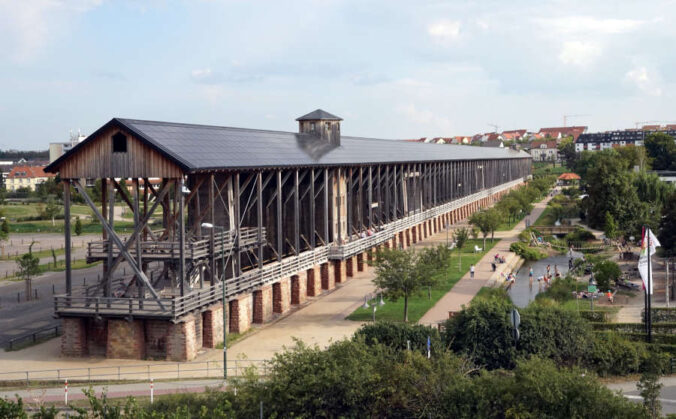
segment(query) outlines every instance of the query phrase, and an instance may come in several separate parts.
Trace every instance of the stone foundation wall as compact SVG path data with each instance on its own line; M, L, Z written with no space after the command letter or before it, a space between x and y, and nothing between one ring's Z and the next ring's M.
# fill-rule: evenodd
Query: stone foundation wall
M273 288L269 284L253 292L253 323L259 324L264 323L272 318L273 311L272 307L273 295Z
M67 357L82 357L87 355L87 343L85 319L81 318L61 318L63 333L61 337L61 355Z
M320 295L322 291L322 283L320 266L315 266L306 271L307 279L307 296L312 297Z
M321 275L321 285L323 290L331 290L335 288L335 284L334 267L332 263L328 262L320 265Z
M307 277L307 271L301 272L291 277L291 305L297 305L301 304L305 302L307 297L307 286L308 282Z
M131 321L114 319L109 319L107 327L107 344L106 357L120 359L144 359L146 355L145 346L145 329L143 320L135 320Z
M203 346L201 340L197 337L201 335L202 319L201 315L188 315L183 318L184 321L176 324L171 323L168 329L167 342L166 359L170 361L180 361L191 360L195 358L198 350Z
M208 348L215 348L218 344L223 342L223 304L218 304L210 307L204 312L202 314L203 333L202 346Z
M272 288L273 290L273 312L280 314L284 313L290 309L291 295L290 282L290 278L283 278L278 282L273 284Z
M240 296L236 299L230 301L229 315L229 331L233 333L242 333L250 328L252 321L252 294L245 294L247 295Z
M169 331L170 322L159 320L145 320L146 356L147 358L156 359L166 359L167 349L167 335Z

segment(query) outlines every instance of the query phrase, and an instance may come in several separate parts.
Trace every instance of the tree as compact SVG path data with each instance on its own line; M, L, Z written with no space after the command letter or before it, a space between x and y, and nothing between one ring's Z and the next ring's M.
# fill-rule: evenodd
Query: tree
M618 236L617 225L611 213L607 211L605 215L604 232L607 238L613 239Z
M676 255L676 193L673 193L663 208L662 217L659 229L659 239L664 251L668 256L672 256Z
M646 360L644 370L637 384L637 388L644 400L643 404L647 410L651 418L661 418L661 403L659 399L661 389L664 384L659 383L660 373L660 363L658 357L653 354Z
M676 143L674 142L674 138L667 134L658 132L649 135L645 141L645 147L648 155L653 161L652 165L654 170L672 170L676 169Z
M557 148L563 162L565 162L566 167L570 168L574 167L575 162L577 158L577 154L575 148L574 140L570 137L565 137L567 138L562 139Z
M405 250L391 249L385 249L376 253L374 263L376 276L373 280L374 284L383 291L385 297L394 301L404 297L404 322L408 322L408 301L410 297L419 291L424 281L422 276L423 270L417 265L418 257L412 249Z
M25 282L25 286L26 300L28 301L32 299L32 278L39 273L39 258L32 254L32 247L35 242L32 242L29 248L29 252L17 258L16 261L19 270L18 273L19 277L23 278Z
M422 279L422 286L428 287L428 299L431 299L431 288L437 284L439 279L438 273L447 267L450 256L450 251L445 245L440 245L436 247L424 248L418 255L418 259L416 265L417 269L422 270L419 273Z
M55 224L55 218L61 210L61 205L57 203L54 199L49 199L46 205L43 210L43 213L45 217L52 220L52 226L56 225Z
M458 250L459 259L458 264L458 271L460 271L462 265L461 261L462 249L466 243L469 238L469 232L467 228L463 227L454 231L453 235L453 239L456 243L456 247Z
M597 283L600 290L603 291L610 289L610 282L618 280L621 276L622 272L617 263L607 260L602 260L595 263L592 270Z
M76 223L75 221L74 231L77 236L80 236L82 233L82 223L79 216L77 217L76 218Z
M483 236L483 246L486 247L486 238L489 233L493 234L502 221L502 217L498 210L494 208L491 208L486 210L482 210L474 213L470 218L470 223L479 229Z

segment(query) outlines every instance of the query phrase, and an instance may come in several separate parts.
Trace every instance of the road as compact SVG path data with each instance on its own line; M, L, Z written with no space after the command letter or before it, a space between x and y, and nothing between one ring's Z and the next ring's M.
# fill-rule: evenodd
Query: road
M12 281L6 280L0 281L0 346L4 347L10 339L29 333L37 329L58 324L57 320L53 318L53 292L57 294L65 292L65 272L49 272L32 280L33 289L38 292L38 300L25 302L25 281ZM81 287L86 281L87 285L92 285L101 271L101 264L95 267L79 270L73 270L73 287ZM17 294L20 294L21 302L17 302Z
M661 393L660 401L662 406L662 412L664 415L669 414L676 414L676 376L671 376L662 378L661 382L663 386ZM636 387L636 381L630 381L626 382L608 384L607 387L613 390L618 390L627 398L638 403L642 403L643 400Z

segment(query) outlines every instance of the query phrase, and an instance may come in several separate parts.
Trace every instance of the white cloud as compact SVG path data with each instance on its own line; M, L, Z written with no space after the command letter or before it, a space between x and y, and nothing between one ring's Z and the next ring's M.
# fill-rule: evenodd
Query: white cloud
M423 125L425 130L425 131L448 132L452 130L452 124L449 118L439 115L427 109L419 109L413 104L406 105L402 105L397 108L397 112L404 115L409 121L417 125Z
M639 66L629 71L625 75L625 80L632 84L643 93L654 96L662 96L662 91L659 79L656 75L643 66Z
M547 18L535 18L535 22L544 28L555 31L560 34L618 34L630 32L640 27L646 22L642 20L624 19L600 19L588 16L567 16L569 17Z
M461 25L459 21L442 20L432 24L430 24L427 28L428 35L441 42L446 43L454 41L458 39L460 35L461 31Z
M68 27L72 18L102 4L103 0L0 0L0 39L4 38L7 43L4 48L9 51L13 58L19 61L24 61L30 59L54 37L54 32Z
M589 41L568 41L563 43L563 48L558 56L559 60L565 64L580 67L580 68L589 67L596 58L601 55L602 49L597 43Z

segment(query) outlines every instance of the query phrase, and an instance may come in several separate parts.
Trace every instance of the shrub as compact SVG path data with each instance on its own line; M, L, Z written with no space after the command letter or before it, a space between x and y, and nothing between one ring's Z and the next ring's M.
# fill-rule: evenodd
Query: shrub
M541 259L547 256L544 252L539 251L538 249L529 247L526 243L519 242L515 242L510 245L510 250L526 260L532 261Z
M676 308L657 307L651 309L653 323L665 322L669 322L676 323ZM645 311L640 312L643 320L646 312Z
M409 341L411 349L426 353L428 335L430 338L433 351L441 350L442 346L438 329L422 325L409 325L404 323L384 322L378 322L374 324L366 324L356 331L353 339L359 339L363 338L366 345L382 344L398 350L405 350Z
M583 228L578 226L575 230L567 234L564 238L569 244L571 243L595 240L595 237L593 233Z
M589 350L593 339L593 335L589 324L575 312L557 307L548 307L537 305L533 305L522 311L520 331L521 337L518 344L519 352L525 356L535 355L552 359L559 365L573 365L578 364Z
M464 354L476 363L489 369L506 368L514 368L516 353L509 314L513 306L510 302L497 298L488 298L473 301L471 305L465 308L454 317L445 322L445 330L442 335L442 339L445 345L455 351Z
M612 261L608 260L601 260L603 261L596 262L593 266L593 270L594 276L597 282L599 289L604 292L610 288L611 281L615 282L621 276L622 272L618 264Z
M582 318L590 322L605 322L609 321L609 312L603 311L580 310L579 313Z
M625 375L639 372L641 363L641 359L647 357L647 352L642 344L626 340L616 333L609 332L607 333L599 334L593 342L591 349L586 355L585 360L585 364L602 376L613 375Z

